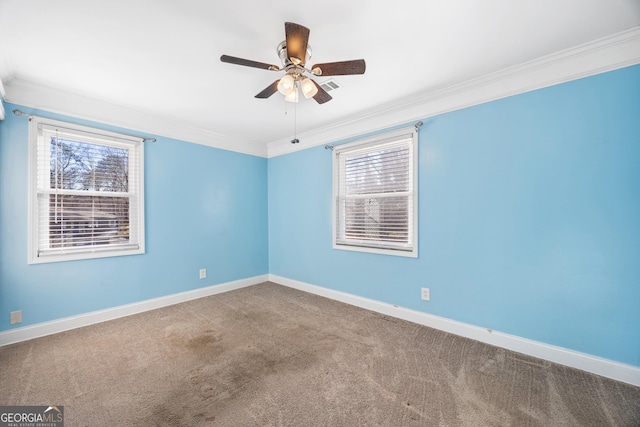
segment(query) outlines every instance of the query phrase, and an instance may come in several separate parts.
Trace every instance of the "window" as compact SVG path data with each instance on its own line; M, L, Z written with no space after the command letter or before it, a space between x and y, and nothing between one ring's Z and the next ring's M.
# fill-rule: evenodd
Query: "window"
M396 255L412 257L417 257L417 226L415 222L417 217L417 131L413 128L400 130L379 135L336 147L333 154L334 206L334 248Z
M29 167L29 263L38 263L144 253L143 164L143 139L93 128L33 116L30 120L29 151L30 162Z

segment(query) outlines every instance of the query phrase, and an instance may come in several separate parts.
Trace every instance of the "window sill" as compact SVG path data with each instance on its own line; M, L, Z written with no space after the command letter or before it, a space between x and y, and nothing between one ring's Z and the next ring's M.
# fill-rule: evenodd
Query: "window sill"
M398 250L383 248L379 248L363 246L347 245L343 244L339 244L333 243L333 249L357 252L371 253L374 254L387 255L403 257L412 258L418 258L418 252L416 247L411 251L407 250Z
M39 264L60 262L90 259L135 255L145 254L144 248L137 248L139 249L115 250L83 252L68 254L54 254L40 257L34 256L30 257L28 264Z

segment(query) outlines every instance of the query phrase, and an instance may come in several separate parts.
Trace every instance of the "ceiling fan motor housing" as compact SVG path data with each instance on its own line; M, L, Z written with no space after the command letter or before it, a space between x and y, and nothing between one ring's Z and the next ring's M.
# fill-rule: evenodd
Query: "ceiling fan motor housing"
M297 65L290 60L287 49L286 40L280 43L277 48L277 52L280 59L282 63L285 67L293 65ZM306 57L304 63L308 62L312 56L312 50L311 46L307 43Z

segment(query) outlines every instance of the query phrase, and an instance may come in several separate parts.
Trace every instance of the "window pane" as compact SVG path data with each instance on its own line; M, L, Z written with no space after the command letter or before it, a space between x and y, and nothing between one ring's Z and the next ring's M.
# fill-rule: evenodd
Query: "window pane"
M129 243L129 199L125 197L113 197L62 195L54 195L43 196L49 198L49 216L39 219L48 222L48 235L40 237L49 241L45 247L56 248Z
M50 137L50 188L95 191L128 192L128 150L119 148Z
M408 196L402 197L383 197L348 199L344 200L344 233L345 239L363 240L398 243L407 243L409 239L409 201Z
M401 146L363 154L346 157L344 175L346 195L363 194L373 194L399 192L407 192L410 188L409 161L410 150L408 146Z

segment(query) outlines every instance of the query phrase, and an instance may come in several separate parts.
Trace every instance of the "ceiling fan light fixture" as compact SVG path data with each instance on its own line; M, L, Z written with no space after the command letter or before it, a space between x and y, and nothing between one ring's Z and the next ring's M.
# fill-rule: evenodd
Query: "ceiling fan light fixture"
M303 94L306 99L310 98L314 96L318 93L318 89L317 87L312 80L306 77L303 77L300 83L300 87Z
M291 92L284 96L284 100L288 102L298 103L299 101L299 94L297 89L298 88L294 86L294 88Z
M277 88L280 93L286 97L296 90L296 85L295 80L290 74L286 74L278 83Z

